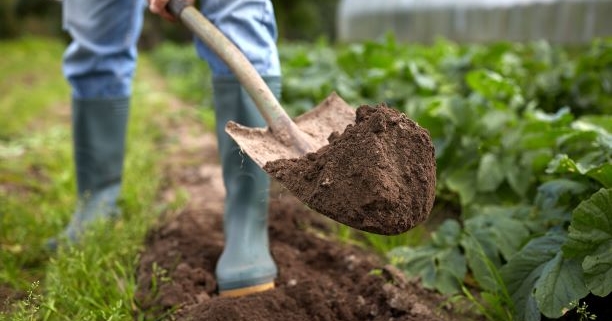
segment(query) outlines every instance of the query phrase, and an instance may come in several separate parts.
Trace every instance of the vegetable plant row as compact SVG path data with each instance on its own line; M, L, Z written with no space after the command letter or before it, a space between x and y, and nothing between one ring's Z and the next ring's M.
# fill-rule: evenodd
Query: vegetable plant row
M486 45L459 45L442 40L430 46L399 44L390 36L383 40L331 48L324 41L314 45L285 45L281 47L284 79L283 105L295 115L314 106L334 90L353 105L385 103L400 110L429 130L435 144L437 165L437 200L455 205L462 210L458 218L444 220L423 244L415 247L400 246L390 251L388 257L409 275L420 277L424 285L447 294L463 293L479 304L483 312L491 320L539 320L543 317L558 318L577 307L588 294L604 297L612 293L612 116L612 40L596 40L584 48L568 50L540 42L528 44L501 43ZM480 293L477 300L472 295L474 286Z

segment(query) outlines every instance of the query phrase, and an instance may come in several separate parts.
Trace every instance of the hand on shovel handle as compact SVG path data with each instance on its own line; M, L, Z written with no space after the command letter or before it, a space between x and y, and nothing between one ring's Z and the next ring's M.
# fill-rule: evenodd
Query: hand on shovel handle
M174 22L176 21L176 16L172 14L168 7L167 8L169 0L148 0L149 4L148 8L152 13L156 14L169 21Z

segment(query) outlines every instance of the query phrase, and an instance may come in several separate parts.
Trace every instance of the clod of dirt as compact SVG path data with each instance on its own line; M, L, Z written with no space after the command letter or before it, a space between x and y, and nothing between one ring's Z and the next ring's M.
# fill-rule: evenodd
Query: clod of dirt
M379 234L390 235L402 233L422 222L428 217L434 202L435 194L436 170L434 147L428 132L403 114L383 104L375 107L363 105L357 109L356 121L354 125L349 125L342 134L334 133L329 137L329 145L299 158L278 160L267 163L263 168L286 188L312 209L339 222L357 229Z

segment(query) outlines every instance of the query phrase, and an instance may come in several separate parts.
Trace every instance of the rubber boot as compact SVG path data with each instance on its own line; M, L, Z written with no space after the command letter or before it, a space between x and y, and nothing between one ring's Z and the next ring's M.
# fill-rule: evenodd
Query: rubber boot
M70 243L76 243L88 224L99 219L109 219L116 218L120 213L116 203L121 187L126 133L129 109L129 98L119 98L115 99L72 99L72 119L74 158L76 167L78 198L77 206L69 224L58 238L47 241L47 247L52 250L57 249L58 239L65 239Z
M225 124L230 120L249 127L265 127L265 122L247 93L233 77L217 77L213 80L214 100L216 115L216 130L226 192L224 218L225 247L216 267L216 275L220 296L239 296L274 288L274 280L277 275L277 268L270 254L268 236L268 210L270 179L266 173L261 169L245 154L241 152L239 147L225 131ZM280 77L263 77L275 95L280 96Z

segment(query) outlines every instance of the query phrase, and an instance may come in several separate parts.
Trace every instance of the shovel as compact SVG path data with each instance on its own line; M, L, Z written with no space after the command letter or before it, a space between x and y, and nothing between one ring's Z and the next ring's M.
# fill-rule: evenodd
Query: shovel
M184 0L171 0L168 4L168 10L223 60L251 97L269 127L263 128L249 128L231 121L226 124L225 130L251 159L310 208L334 220L360 230L387 235L403 233L427 218L434 203L436 174L435 169L434 147L428 132L406 117L390 108L375 108L363 106L356 110L350 106L337 95L333 93L312 110L292 120L283 109L265 82L239 49L196 9Z
M327 144L328 137L334 132L342 132L348 124L355 123L355 110L337 95L333 93L314 109L296 118L294 122L287 114L262 78L240 50L206 18L194 7L183 0L171 0L168 4L169 11L178 18L189 29L223 60L251 97L267 124L268 128L250 128L231 121L226 124L226 131L252 160L262 168L269 162L275 160L297 158L311 152L316 151Z

